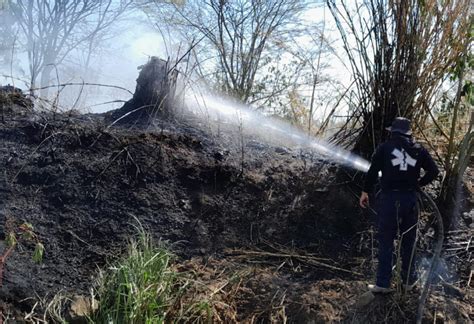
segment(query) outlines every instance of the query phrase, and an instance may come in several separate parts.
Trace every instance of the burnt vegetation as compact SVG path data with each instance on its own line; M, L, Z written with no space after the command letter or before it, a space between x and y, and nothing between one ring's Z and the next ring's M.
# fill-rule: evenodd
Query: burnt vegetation
M0 184L0 321L100 323L190 322L253 323L343 323L468 322L474 320L472 311L474 282L472 266L474 207L472 52L472 17L464 14L472 5L467 1L364 1L323 3L339 36L352 82L345 85L328 75L329 60L340 55L332 44L326 23L312 24L303 18L306 11L316 9L305 1L7 1L0 4L2 18L12 24L1 24L0 51L6 67L2 78L13 84L0 87L0 159L2 166ZM192 110L184 99L204 82L235 100L289 123L309 136L319 135L368 158L377 144L385 139L384 129L396 115L412 118L415 135L435 158L443 174L418 197L417 271L421 280L418 291L404 292L395 275L395 292L382 297L364 293L376 270L375 214L357 207L363 173L344 167L309 149L266 141L247 129L241 114L232 122ZM146 14L163 39L168 52L165 60L152 55L139 69L133 96L105 114L80 111L89 86L132 92L120 86L96 82L60 81L75 50L85 54L84 72L92 73L93 54L113 31L114 23L128 15ZM25 54L29 69L27 80L14 74L15 51ZM71 105L60 104L66 90L77 89ZM179 46L170 41L179 37Z

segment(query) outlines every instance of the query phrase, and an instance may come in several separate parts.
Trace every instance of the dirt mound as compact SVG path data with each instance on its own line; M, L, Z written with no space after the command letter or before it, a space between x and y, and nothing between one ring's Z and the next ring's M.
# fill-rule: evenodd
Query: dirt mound
M32 110L33 104L29 98L23 94L22 90L10 85L0 86L0 114L1 122L5 122L6 116L11 115L26 114L27 112Z
M27 244L18 247L6 262L0 298L22 314L30 312L38 300L48 300L57 293L87 294L98 269L122 253L129 238L136 234L137 220L158 240L168 240L182 260L188 260L197 273L206 273L213 269L232 284L219 290L220 294L234 292L233 303L237 321L309 322L346 321L354 314L351 305L364 286L363 280L370 280L374 264L366 261L370 254L367 228L370 219L362 215L357 208L356 192L337 168L306 152L274 147L246 138L244 148L223 137L218 138L194 126L192 122L163 122L160 129L140 131L106 127L100 116L73 116L65 114L19 114L11 109L4 123L0 124L0 135L3 140L0 156L3 166L0 189L0 222L8 225L3 234L25 222L31 223L45 249L43 264L36 264L31 261L32 246ZM231 279L237 271L245 274L238 287ZM216 283L212 275L207 275L209 287Z

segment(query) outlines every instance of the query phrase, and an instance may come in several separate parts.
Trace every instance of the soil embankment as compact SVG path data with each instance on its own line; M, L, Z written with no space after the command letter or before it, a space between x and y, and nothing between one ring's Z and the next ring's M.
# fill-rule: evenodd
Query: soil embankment
M41 113L34 113L29 109L15 104L10 107L0 128L2 174L0 180L0 213L4 236L25 222L31 223L45 249L43 262L37 265L30 259L34 247L27 244L19 245L6 262L0 295L5 313L12 309L12 316L23 316L58 293L87 295L99 269L122 253L129 238L136 234L137 220L158 240L169 241L184 269L195 271L209 287L218 286L215 291L228 306L223 312L232 312L235 321L293 322L365 321L382 319L411 320L415 314L417 295L410 295L403 305L394 306L384 314L393 297L378 299L360 313L352 306L373 274L370 216L362 214L357 207L358 188L334 166L307 152L266 145L246 137L243 145L232 140L234 134L222 134L196 128L196 121L161 122L159 128L144 130L105 127L102 116ZM446 319L467 320L466 308L473 296L462 290L443 311ZM440 291L430 307L430 311L446 302ZM238 285L232 280L237 273L241 279Z

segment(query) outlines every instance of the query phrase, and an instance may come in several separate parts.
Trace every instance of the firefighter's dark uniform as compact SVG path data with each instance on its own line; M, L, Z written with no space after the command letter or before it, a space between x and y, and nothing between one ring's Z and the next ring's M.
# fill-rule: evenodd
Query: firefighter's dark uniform
M430 155L421 145L415 143L410 136L393 132L389 140L378 147L372 158L372 162L365 181L364 192L372 192L376 183L379 171L382 171L381 184L381 190L377 198L376 206L379 249L378 259L379 263L377 273L376 285L380 287L389 288L392 274L392 265L393 243L398 232L401 240L401 253L402 267L401 275L404 283L412 284L416 279L414 268L414 246L416 239L417 214L416 209L416 190L432 181L438 174L438 169ZM426 173L420 180L420 171L422 167Z

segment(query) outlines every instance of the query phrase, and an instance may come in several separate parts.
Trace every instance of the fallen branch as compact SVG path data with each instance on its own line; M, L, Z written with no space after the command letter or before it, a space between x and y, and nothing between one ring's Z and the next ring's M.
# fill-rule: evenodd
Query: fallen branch
M261 251L237 250L239 249L229 251L230 253L235 255L238 257L244 257L248 256L259 257L284 258L294 259L312 266L322 267L355 275L362 276L361 273L334 266L327 263L321 262L321 260L328 261L332 260L327 258L322 258L292 253L277 253Z
M327 258L323 258L315 257L304 255L300 255L292 253L288 254L289 253L276 253L260 251L255 251L237 250L233 250L235 251L242 255L249 255L262 256L277 257L286 258L284 257L291 258L295 258L307 260L309 259L312 260L327 261L331 261L331 259Z

